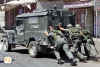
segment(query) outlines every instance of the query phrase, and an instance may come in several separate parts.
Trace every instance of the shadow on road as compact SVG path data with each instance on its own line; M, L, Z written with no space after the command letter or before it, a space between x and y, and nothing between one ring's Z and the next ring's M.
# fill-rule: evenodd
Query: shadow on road
M17 49L19 50L15 49L17 50L13 50L9 52L14 52L22 54L28 54L28 50L26 49Z
M4 61L0 61L0 63L4 63Z
M55 55L53 54L45 54L39 53L36 58L51 58L55 59ZM15 49L17 50L13 50L9 52L15 52L21 54L28 54L28 49L17 49L19 50Z
M40 58L44 58L55 59L56 61L56 58L54 54L54 53L45 54L39 53L38 54L36 58L38 59ZM9 52L15 52L21 54L27 54L28 56L28 49L16 49ZM70 62L68 60L68 58L66 58L64 54L62 54L63 58L62 59L66 62ZM66 60L67 61L65 61L65 60Z

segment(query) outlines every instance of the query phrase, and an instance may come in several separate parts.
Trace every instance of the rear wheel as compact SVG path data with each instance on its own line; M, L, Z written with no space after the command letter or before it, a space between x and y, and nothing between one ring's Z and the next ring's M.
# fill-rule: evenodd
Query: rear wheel
M35 41L31 41L29 44L29 46L28 51L30 56L34 58L35 57L37 56L37 51L38 53L36 42Z

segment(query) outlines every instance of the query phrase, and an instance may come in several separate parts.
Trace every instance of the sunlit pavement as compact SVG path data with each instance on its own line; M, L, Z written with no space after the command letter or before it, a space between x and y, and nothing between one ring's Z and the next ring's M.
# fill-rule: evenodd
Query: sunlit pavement
M65 63L61 65L57 64L57 63L56 59L49 56L50 57L47 56L35 58L31 58L28 54L27 49L21 46L18 46L15 50L14 48L12 52L11 52L2 53L4 54L13 58L13 60L11 64L7 64L2 62L1 60L0 65L0 67L74 67L69 64L71 63ZM78 65L75 67L100 67L100 53L98 55L97 57L99 61L95 62L97 61L88 60L87 63L79 62L78 61ZM100 52L100 44L100 39L94 38L94 39L96 45L96 49L97 47L98 52ZM1 57L2 55L2 54L1 52Z

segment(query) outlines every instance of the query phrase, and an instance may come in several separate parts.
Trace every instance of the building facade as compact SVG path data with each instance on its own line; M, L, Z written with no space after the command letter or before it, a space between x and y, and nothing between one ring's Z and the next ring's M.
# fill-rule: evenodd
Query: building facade
M95 33L94 28L94 7L93 0L38 0L45 3L44 7L45 5L49 5L45 7L47 7L51 5L52 7L53 5L52 4L53 2L57 4L58 1L58 5L61 4L63 4L61 5L65 8L64 9L71 11L75 13L75 22L76 24L80 24L82 28L89 30L94 36L94 31Z
M94 33L96 37L100 37L100 0L94 0L94 13L95 11L94 19L95 17L94 26Z
M65 4L64 8L69 8L69 11L73 11L75 14L75 22L76 24L80 24L82 28L89 30L94 36L94 8L93 1L89 0L72 0L68 2L68 0L65 0Z
M3 11L5 12L5 19L4 22L5 20L5 25L6 29L10 29L15 25L16 21L16 16L20 14L25 13L32 12L36 7L36 3L30 3L30 5L31 9L30 10L27 6L19 5L5 5L3 10L2 9L0 9L1 13ZM2 5L1 4L1 6L2 6Z
M37 0L40 1L43 7L44 8L48 8L46 9L52 8L55 4L59 7L61 7L59 8L65 7L63 8L67 10L68 8L70 12L71 11L75 13L75 22L76 24L80 24L82 27L83 28L84 28L88 30L93 34L95 33L95 29L94 24L95 26L94 19L94 5L92 4L91 3L92 0ZM17 15L19 14L31 12L35 9L36 9L36 3L30 3L32 9L27 8L27 6L19 5L10 6L12 5L6 5L5 14L5 23L7 28L10 29L11 29L12 26L14 26L16 21L15 20Z

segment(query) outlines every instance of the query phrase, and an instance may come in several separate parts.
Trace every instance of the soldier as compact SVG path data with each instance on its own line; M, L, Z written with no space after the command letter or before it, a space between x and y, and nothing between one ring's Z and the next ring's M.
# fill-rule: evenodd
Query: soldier
M95 49L95 45L91 35L89 31L85 30L82 30L82 35L84 39L83 40L85 52L84 51L85 55L87 55L88 58L93 57L96 59L96 56L98 52L96 48Z
M73 41L77 44L73 44L75 45L73 46L77 48L76 53L77 51L77 55L80 59L81 60L84 62L86 62L87 56L86 56L81 52L84 52L84 50L82 50L83 46L82 39L81 31L81 27L78 23L77 25L76 23L75 28L72 29L74 29L74 33L72 30L73 34L71 35L75 35L71 37L75 37L74 36L77 38Z
M76 60L75 60L73 55L70 51L68 47L68 45L65 39L64 38L62 33L60 33L62 32L58 30L54 30L52 26L49 26L50 32L49 33L47 32L44 33L48 36L50 36L54 37L55 44L55 48L54 52L56 57L57 57L58 63L59 64L63 63L61 61L61 59L59 51L62 47L66 55L71 61L71 65L73 66L77 65L76 62Z
M97 62L96 56L98 52L96 48L95 49L95 45L90 32L88 30L82 29L81 29L80 25L75 26L80 29L80 33L82 37L82 47L80 47L84 49L82 51L85 56L87 56L87 60L88 59L92 56Z
M84 56L81 52L81 44L80 35L80 31L81 27L80 29L79 25L76 25L76 27L72 27L72 26L73 25L69 24L67 25L68 29L65 29L59 26L60 28L60 30L67 32L69 32L69 38L67 39L70 39L73 46L72 45L71 50L74 54L75 55L81 60L85 62L86 62L86 56Z

